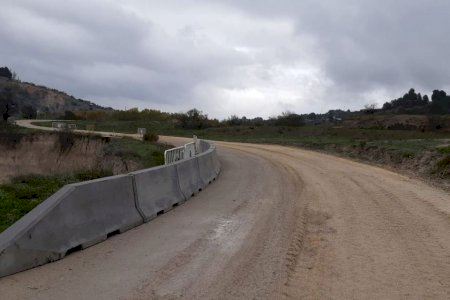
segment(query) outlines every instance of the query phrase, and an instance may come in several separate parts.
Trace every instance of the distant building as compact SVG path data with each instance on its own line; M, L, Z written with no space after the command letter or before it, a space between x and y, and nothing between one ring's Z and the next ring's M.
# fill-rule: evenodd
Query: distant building
M4 77L8 79L12 79L12 74L10 70L8 69L10 68L5 67L1 67L0 70L0 77Z

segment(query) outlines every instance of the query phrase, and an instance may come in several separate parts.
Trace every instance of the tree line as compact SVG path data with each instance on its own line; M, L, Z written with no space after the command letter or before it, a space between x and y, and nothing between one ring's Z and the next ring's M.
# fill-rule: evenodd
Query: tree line
M382 112L386 112L398 114L434 114L439 115L446 114L450 114L450 96L446 94L446 92L442 90L435 90L432 92L431 101L427 95L421 95L420 93L416 93L412 87L408 92L401 97L390 101L385 103L384 104L381 109Z

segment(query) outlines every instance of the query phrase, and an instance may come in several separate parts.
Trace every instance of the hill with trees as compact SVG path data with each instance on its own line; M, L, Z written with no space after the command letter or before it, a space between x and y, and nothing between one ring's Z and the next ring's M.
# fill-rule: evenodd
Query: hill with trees
M385 102L381 110L383 113L402 114L433 114L437 115L450 114L450 96L447 95L445 91L439 90L434 90L431 97L431 102L427 95L421 95L420 93L416 93L414 89L411 88L408 93L397 99L392 100L389 102Z
M63 92L43 86L39 86L32 83L24 82L17 79L15 73L11 71L6 66L0 69L0 115L3 120L7 120L9 117L28 118L35 118L38 114L44 117L53 117L63 115L67 111L86 111L111 110L111 108L106 108L88 101L76 98Z

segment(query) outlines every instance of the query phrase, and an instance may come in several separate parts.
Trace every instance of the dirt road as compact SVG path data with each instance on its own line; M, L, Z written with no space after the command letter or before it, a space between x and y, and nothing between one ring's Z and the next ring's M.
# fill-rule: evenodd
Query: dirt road
M54 120L40 120L28 119L24 119L22 120L16 120L16 125L32 129L36 129L46 131L57 131L60 129L49 127L39 126L31 123L48 122L50 122ZM108 137L126 137L138 139L142 139L141 135L135 134L131 134L111 132L96 131L92 131L76 129L77 130L71 130L73 131L82 134L89 134L94 133L101 136ZM60 120L56 120L54 121L60 122L62 121ZM62 122L70 122L66 120Z
M57 262L1 279L0 284L0 299L172 299L182 297L189 299L290 299L431 299L450 299L450 195L423 183L386 170L315 152L279 146L226 143L217 143L222 169L219 179L190 201L148 223ZM166 138L169 142L176 143L181 139Z

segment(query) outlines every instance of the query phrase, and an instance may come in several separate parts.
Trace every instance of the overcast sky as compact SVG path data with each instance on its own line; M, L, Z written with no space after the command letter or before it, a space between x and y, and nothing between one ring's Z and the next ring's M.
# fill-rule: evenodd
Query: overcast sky
M0 65L10 66L24 80L66 91L74 96L117 108L152 108L176 112L196 107L213 117L224 118L232 114L250 117L275 115L287 110L299 113L324 112L330 109L358 109L369 103L381 103L400 96L412 87L423 93L429 93L434 89L450 89L450 0L337 0L333 1L301 0L170 1L130 0L0 0Z

